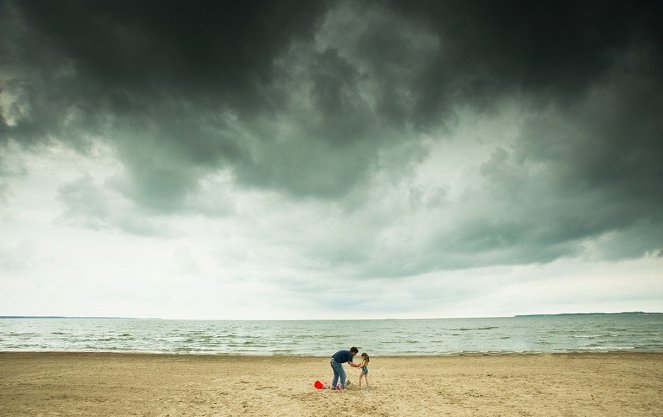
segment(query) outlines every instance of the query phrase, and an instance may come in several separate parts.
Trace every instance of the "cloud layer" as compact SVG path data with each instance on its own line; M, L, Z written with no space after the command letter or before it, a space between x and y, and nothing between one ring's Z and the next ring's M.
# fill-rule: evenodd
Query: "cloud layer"
M229 6L216 3L101 1L29 2L9 1L0 4L0 201L10 213L25 179L34 178L40 156L64 151L69 168L52 177L53 221L58 227L165 240L196 238L210 247L209 262L240 275L265 277L279 288L302 284L309 275L331 283L332 276L397 282L445 271L552 263L559 260L614 261L660 255L663 248L663 121L662 6L657 2L439 2L417 1L250 2ZM231 240L239 248L234 255L219 255ZM196 221L210 222L198 229L183 226ZM206 228L223 235L207 236Z

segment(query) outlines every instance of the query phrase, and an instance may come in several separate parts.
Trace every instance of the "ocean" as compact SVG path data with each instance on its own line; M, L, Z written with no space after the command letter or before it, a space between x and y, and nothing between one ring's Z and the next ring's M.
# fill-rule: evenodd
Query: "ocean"
M491 354L585 352L663 352L663 314L624 313L620 314L581 314L495 318L449 319L321 320L257 321L224 321L97 318L0 318L0 351L124 352L194 354L260 355L299 355L328 356L339 350L354 346L372 355L395 355L399 356L422 355Z

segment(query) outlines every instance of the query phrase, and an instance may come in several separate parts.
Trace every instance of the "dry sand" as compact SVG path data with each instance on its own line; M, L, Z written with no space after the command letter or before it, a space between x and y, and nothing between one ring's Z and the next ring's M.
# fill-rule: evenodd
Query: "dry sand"
M581 354L429 357L372 357L369 376L370 391L361 391L356 388L358 369L344 366L352 384L345 392L313 389L314 380L330 381L331 371L327 357L259 357L76 353L0 353L0 416L239 416L601 416L663 416L663 354Z

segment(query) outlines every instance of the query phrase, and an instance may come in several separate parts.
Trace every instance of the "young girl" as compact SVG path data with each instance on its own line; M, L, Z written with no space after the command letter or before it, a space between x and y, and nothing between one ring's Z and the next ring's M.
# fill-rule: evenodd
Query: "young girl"
M369 356L366 352L361 354L362 359L361 368L359 379L359 389L361 389L362 379L362 377L365 378L366 384L366 389L368 389L368 364L370 360Z

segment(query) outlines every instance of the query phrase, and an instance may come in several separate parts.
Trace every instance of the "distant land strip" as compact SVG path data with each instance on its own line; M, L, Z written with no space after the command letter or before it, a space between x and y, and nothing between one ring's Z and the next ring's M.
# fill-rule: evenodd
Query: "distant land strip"
M578 313L548 313L532 314L514 315L513 318L542 317L578 316L594 316L598 315L613 316L621 315L628 316L636 316L663 315L663 312L652 312L635 311L631 312L606 313L602 312ZM109 316L42 316L20 315L0 315L0 319L101 319L134 320L163 320L158 318L117 317ZM495 318L493 317L469 317L465 319L480 318ZM464 318L449 318L452 320L462 319ZM391 318L385 318L385 320L391 320ZM439 319L445 319L447 318L441 317Z
M83 316L79 317L77 316L0 316L0 319L136 319L138 318L125 317L121 317L93 316Z
M566 313L544 314L536 314L516 315L513 317L547 317L570 316L578 316L609 315L627 315L631 316L636 315L663 315L663 312L648 312L636 311L634 312L629 312L607 313L602 313L598 312L590 313Z

